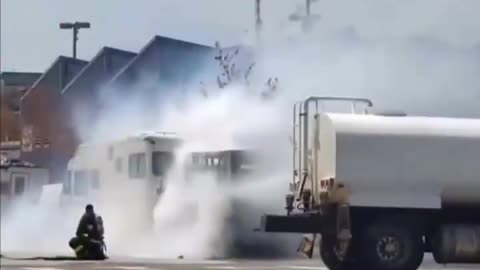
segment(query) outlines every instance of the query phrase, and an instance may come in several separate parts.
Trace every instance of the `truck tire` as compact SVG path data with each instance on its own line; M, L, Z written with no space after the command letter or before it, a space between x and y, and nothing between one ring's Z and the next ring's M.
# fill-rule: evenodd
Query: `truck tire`
M353 270L362 269L355 265L353 261L349 260L349 258L345 261L340 261L335 253L334 249L335 245L335 240L332 238L322 238L320 242L320 256L325 266L331 270Z
M401 222L385 222L370 224L363 235L363 240L361 241L362 247L361 251L366 264L373 270L417 270L423 262L424 254L424 244L422 235L415 230Z

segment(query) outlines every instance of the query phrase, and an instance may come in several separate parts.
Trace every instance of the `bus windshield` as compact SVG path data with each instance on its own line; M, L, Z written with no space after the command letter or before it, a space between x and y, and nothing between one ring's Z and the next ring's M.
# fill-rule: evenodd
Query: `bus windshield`
M165 176L165 175L173 164L174 160L174 154L171 152L154 151L152 154L152 172L154 176Z

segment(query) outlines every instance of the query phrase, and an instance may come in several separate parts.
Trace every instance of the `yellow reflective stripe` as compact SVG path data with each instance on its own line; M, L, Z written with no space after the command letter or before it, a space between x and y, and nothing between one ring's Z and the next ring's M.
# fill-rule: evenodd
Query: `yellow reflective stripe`
M76 253L80 252L83 248L85 246L82 245L78 246L78 247L74 249L75 253Z

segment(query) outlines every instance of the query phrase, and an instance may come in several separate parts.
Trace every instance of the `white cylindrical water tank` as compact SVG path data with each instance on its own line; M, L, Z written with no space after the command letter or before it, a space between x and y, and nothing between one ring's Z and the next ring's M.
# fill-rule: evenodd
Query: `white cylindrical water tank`
M435 208L445 205L480 204L480 119L461 119L402 116L398 117L371 115L325 114L320 117L319 125L320 139L320 168L326 171L319 175L334 177L337 183L343 183L349 192L352 205L378 206Z

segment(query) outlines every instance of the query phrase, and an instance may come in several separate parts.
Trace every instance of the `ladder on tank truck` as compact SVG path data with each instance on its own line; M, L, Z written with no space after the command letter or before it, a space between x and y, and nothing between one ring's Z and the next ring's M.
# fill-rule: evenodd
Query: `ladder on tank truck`
M316 175L310 175L311 173L316 174L318 163L318 151L313 151L313 149L319 150L319 144L318 131L320 128L318 119L320 113L334 112L325 107L330 104L347 105L348 113L355 114L368 114L368 110L373 107L373 103L370 99L343 97L320 97L312 96L294 104L293 109L293 116L292 135L291 139L293 146L292 157L293 177L290 186L290 191L294 193L294 197L297 202L300 201L306 182L310 182L313 186L313 181L306 181L317 179Z
M314 190L313 186L316 182L317 177L318 155L318 150L320 149L319 134L320 126L319 117L320 113L337 112L343 113L345 111L328 110L328 104L347 105L348 113L355 114L368 114L368 110L373 107L373 103L370 99L343 97L322 97L312 96L294 104L293 109L293 116L292 135L291 139L293 148L292 155L292 166L293 172L292 181L290 184L290 190L294 195L288 199L287 205L296 205L293 207L302 208L302 201L310 201L311 194L304 194L309 192L304 190L307 182L311 185L310 190ZM313 249L315 242L316 235L311 239L305 235L297 251L303 252L307 257L312 258ZM311 132L311 126L313 126L313 132ZM286 209L290 212L294 209ZM310 198L301 198L305 196Z

